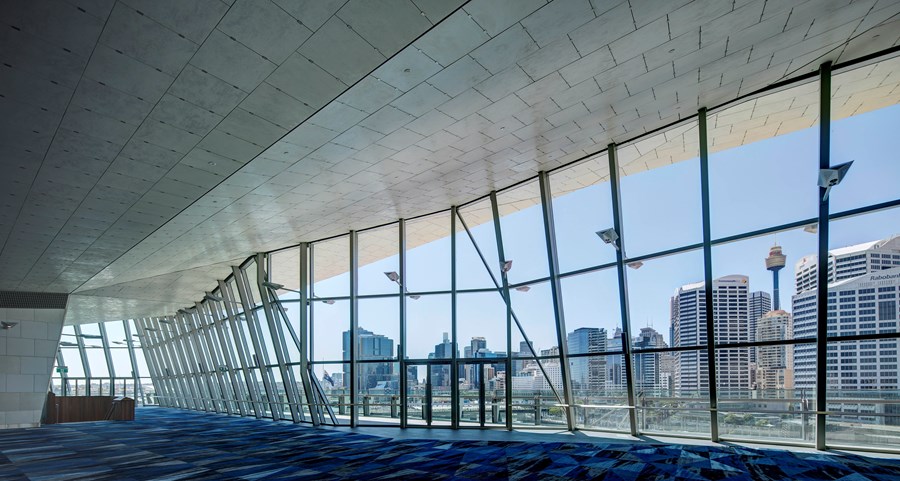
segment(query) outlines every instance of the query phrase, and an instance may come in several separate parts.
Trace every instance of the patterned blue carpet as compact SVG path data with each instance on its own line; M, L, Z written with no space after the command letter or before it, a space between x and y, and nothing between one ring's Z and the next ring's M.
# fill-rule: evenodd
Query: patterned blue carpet
M651 444L620 444L544 442L397 440L336 430L318 429L297 425L160 408L139 408L135 422L103 422L57 425L34 429L0 430L0 480L209 480L213 479L274 480L363 479L431 480L460 479L560 480L591 479L612 481L695 480L789 480L900 481L900 461L845 455L793 453L781 450Z

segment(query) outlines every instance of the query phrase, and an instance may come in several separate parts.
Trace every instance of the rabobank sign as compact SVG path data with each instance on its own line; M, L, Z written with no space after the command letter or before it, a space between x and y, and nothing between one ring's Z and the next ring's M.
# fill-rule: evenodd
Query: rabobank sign
M869 281L880 281L889 280L900 279L900 272L895 274L876 274L870 275Z

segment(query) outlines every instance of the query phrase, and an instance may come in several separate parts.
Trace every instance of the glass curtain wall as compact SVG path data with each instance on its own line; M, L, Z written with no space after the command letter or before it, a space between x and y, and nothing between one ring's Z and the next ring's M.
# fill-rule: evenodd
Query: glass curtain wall
M156 392L133 320L127 320L71 326L64 326L51 378L51 390L58 396L125 396L136 400L139 405L158 404Z
M534 178L445 211L300 245L249 259L200 303L179 315L197 324L167 335L163 319L143 320L137 328L157 390L168 396L167 405L323 424L572 429L588 429L722 439L766 440L799 445L887 448L897 445L900 414L896 353L900 283L900 203L895 186L900 175L892 131L900 122L898 60L885 59L802 78L690 117L665 129L638 137ZM66 331L74 339L61 347L61 356L98 349L79 345L92 338ZM184 349L206 350L204 357L187 360ZM204 305L209 318L196 317ZM827 185L830 174L844 177Z

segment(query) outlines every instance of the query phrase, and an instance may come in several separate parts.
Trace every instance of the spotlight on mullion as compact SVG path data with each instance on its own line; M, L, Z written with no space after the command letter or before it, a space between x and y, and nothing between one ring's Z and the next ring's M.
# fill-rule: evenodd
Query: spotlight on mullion
M507 273L511 270L513 261L511 260L506 260L501 263L501 272L505 274L506 273Z
M520 286L515 288L516 291L523 292L527 292L531 289L529 285L528 287L527 285L525 286Z
M609 228L601 231L597 231L596 234L605 244L610 244L617 249L619 248L617 241L619 238L619 236L614 228Z
M400 282L400 277L398 273L394 271L390 271L392 272L384 272L384 273L389 280L398 284L399 286Z
M828 169L820 169L819 174L818 185L825 189L822 201L828 200L830 191L832 187L838 185L846 175L853 162L851 161L846 163L840 164Z
M631 262L627 264L626 265L631 268L636 270L642 267L643 266L643 262L639 261L634 261L636 262Z

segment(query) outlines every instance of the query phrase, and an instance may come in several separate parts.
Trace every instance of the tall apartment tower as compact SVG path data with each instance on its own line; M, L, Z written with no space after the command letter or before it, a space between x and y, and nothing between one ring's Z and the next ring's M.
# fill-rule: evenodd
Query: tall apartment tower
M745 343L749 341L749 277L741 275L730 275L713 280L713 302L716 342L723 343ZM707 345L705 295L704 282L684 285L677 290L671 301L672 322L674 333L674 347L693 346L703 346ZM721 392L745 392L751 388L750 357L750 348L733 348L717 351L716 368L718 387ZM698 391L705 392L709 387L707 354L705 348L694 351L680 351L676 353L675 390L685 394Z
M756 377L757 387L760 389L781 390L793 388L793 346L786 345L756 346L757 372ZM762 342L769 341L780 341L792 338L792 328L791 315L784 310L773 310L765 314L757 323L757 340Z

